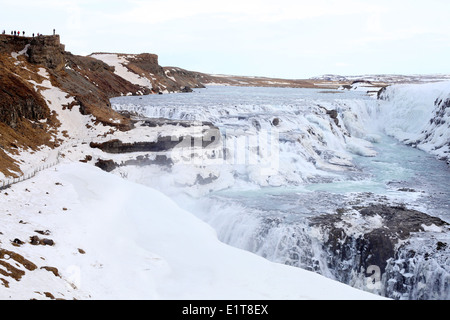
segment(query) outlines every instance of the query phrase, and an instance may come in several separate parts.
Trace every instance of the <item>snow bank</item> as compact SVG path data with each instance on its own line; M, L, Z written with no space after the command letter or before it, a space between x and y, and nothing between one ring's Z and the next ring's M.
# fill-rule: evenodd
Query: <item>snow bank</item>
M388 87L381 97L384 101L380 103L379 123L387 134L392 136L403 142L416 146L421 149L437 156L443 159L449 159L450 149L450 81L445 82L409 85L397 85Z
M2 221L10 220L7 231L2 229L2 248L17 252L37 264L38 270L27 272L20 282L10 281L10 288L0 287L0 299L18 299L41 298L38 292L48 292L64 298L71 296L80 299L375 299L382 298L298 268L273 263L248 252L221 243L212 228L191 214L181 209L168 198L156 190L127 181L89 165L78 163L66 163L40 173L34 178L8 189L8 196L0 197L1 207L8 207L8 212L1 212ZM3 238L24 236L35 229L51 231L51 237L55 242L55 246L36 246L26 243L19 247L15 247ZM40 269L41 264L59 269L60 278L51 276L49 272ZM26 224L13 223L11 219L26 222Z
M18 57L22 55L24 55L28 56L27 53L28 50L30 46L30 44L27 44L21 51L17 52L11 52L11 56L15 59L17 60Z

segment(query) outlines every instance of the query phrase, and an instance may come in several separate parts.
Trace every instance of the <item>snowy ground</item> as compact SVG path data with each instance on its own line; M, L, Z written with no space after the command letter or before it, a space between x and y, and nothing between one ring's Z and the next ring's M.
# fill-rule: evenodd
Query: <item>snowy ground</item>
M214 231L207 225L191 214L182 210L168 198L156 190L127 181L89 165L67 161L51 169L41 172L34 178L15 185L3 192L0 199L2 209L1 216L2 224L0 237L3 249L19 254L36 266L35 270L27 270L21 261L11 254L0 257L0 278L5 280L0 288L0 299L43 299L51 296L66 299L285 299L379 299L380 297L358 290L308 271L270 262L253 254L231 247L219 242ZM8 263L25 272L20 282L8 277ZM31 245L28 239L34 235L52 240L54 245ZM58 277L53 273L42 267L57 268ZM24 244L14 246L13 239L20 239ZM45 237L35 231L45 231Z

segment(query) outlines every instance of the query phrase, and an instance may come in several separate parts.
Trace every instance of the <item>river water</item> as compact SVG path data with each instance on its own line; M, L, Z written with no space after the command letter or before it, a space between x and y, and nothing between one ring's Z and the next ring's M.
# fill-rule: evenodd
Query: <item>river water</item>
M256 167L248 162L216 165L212 169L207 166L188 167L172 171L173 176L183 170L201 173L207 170L215 178L208 187L192 185L183 186L157 183L162 179L149 179L141 182L167 193L184 208L192 212L215 228L220 239L226 243L256 253L273 261L297 266L331 276L321 263L319 244L311 240L307 225L307 219L312 216L334 213L340 208L373 204L401 205L421 211L450 223L450 172L446 163L425 152L403 144L383 133L383 123L376 120L380 102L364 93L334 90L235 87L210 87L187 94L152 95L141 97L121 97L112 99L113 108L138 112L147 117L166 118L177 120L190 120L209 121L220 128L225 140L244 136L249 132L253 135L272 134L276 128L276 171L262 177ZM337 110L339 117L330 117L329 110ZM202 192L191 194L191 189L202 188ZM252 149L247 137L245 147Z

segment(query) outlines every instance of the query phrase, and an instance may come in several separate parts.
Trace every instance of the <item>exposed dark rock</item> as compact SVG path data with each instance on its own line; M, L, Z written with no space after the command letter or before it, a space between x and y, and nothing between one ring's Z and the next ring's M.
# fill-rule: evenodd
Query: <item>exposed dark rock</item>
M372 85L372 82L367 80L355 80L350 84L353 85L359 83L363 83Z
M48 230L44 231L40 230L35 230L36 233L43 235L49 235L52 233Z
M165 155L156 155L153 160L149 155L141 156L141 155L136 157L136 159L132 159L124 161L120 164L117 163L112 160L105 160L99 159L95 165L106 172L110 172L114 170L119 167L128 166L143 166L156 165L164 167L170 167L173 165L173 161Z
M150 158L149 155L145 155L147 156L139 156L135 158L137 159L132 160L128 160L122 163L120 166L126 166L130 165L141 166L154 165L170 167L173 165L173 161L165 155L158 155L153 159Z
M34 121L42 120L50 116L50 113L45 101L35 90L16 75L5 70L0 70L0 121L13 128L16 128L22 118Z
M41 240L41 244L46 245L52 246L54 245L54 241L51 239L49 239L45 238Z
M41 239L37 236L31 236L30 239L30 244L35 245L45 245L52 246L54 245L54 241L50 239L44 238L45 239Z
M386 87L382 87L378 92L377 95L377 99L380 100L387 100L387 98L385 94L386 90L386 88L389 86L384 86Z
M55 277L61 277L57 268L48 266L43 266L39 269L43 269L53 273Z
M90 155L85 155L87 156L83 159L78 161L85 163L86 163L92 160L92 156Z
M379 268L381 276L385 276L385 280L391 279L384 274L388 272L391 276L393 272L392 262L397 260L402 251L406 247L405 243L409 243L418 233L427 232L427 227L441 227L444 233L449 231L449 224L439 218L430 216L421 212L400 207L391 207L380 205L374 205L370 207L359 209L359 213L339 211L338 213L319 216L310 219L311 226L319 228L326 236L326 240L323 244L323 249L327 254L327 266L337 279L345 283L353 281L355 274L366 271L371 265ZM429 245L435 249L436 256L442 254L442 250L449 250L444 242L435 240L434 244ZM392 288L390 292L398 292L400 287ZM354 232L354 227L358 228L359 232ZM385 282L385 288L390 287ZM433 253L430 251L429 259ZM409 283L410 287L416 285ZM393 294L392 297L399 298ZM401 286L405 283L397 285Z
M28 37L13 37L5 35L0 37L0 53L5 53L9 54L12 52L18 52L27 47L26 56L30 63L42 65L50 69L60 70L64 65L64 54L65 46L61 44L59 35L49 36L41 36L32 38Z
M27 52L28 57L30 62L34 64L38 64L43 65L50 69L56 70L60 70L64 67L65 63L64 54L65 46L60 43L59 35L52 36L44 36L36 37L31 40L31 44Z
M119 166L119 165L112 160L105 160L99 159L95 165L96 166L103 170L107 172L111 172L112 171Z
M337 119L338 114L337 110L333 109L334 110L327 110L327 114L333 119Z
M120 140L116 139L108 141L103 143L99 143L91 142L90 145L93 148L98 148L105 152L109 153L118 154L122 153L143 152L157 152L168 151L172 149L182 142L182 138L173 138L169 136L165 136L163 137L159 137L157 141L153 142L145 142L124 143Z
M339 123L338 114L337 110L333 109L332 110L328 110L326 111L329 116L334 120L335 124L339 126Z
M324 245L334 252L340 252L342 253L334 256L340 259L349 257L341 256L349 249L351 250L356 249L360 257L361 266L366 268L370 265L376 265L380 267L383 273L388 259L394 257L395 252L395 248L399 240L407 240L413 232L424 232L424 226L434 225L438 227L448 225L446 222L436 217L433 217L418 211L406 209L402 207L390 207L379 205L375 205L370 207L361 209L359 212L360 216L368 223L371 217L379 216L382 220L382 226L375 228L369 225L367 226L367 232L356 237L347 232L351 227L349 220L348 213L339 213L331 215L324 215L311 218L311 225L326 229L329 236L328 240Z
M158 152L169 151L178 146L187 147L192 147L196 146L196 139L202 139L202 147L204 148L208 147L212 144L220 142L220 132L217 130L206 130L201 138L196 138L189 136L176 137L166 136L158 137L157 141L149 142L151 141L146 141L129 143L125 143L120 140L116 139L101 143L90 142L90 146L93 148L98 148L105 152L117 154L121 153L144 152Z
M211 130L219 130L218 127L214 126L211 122L205 121L200 121L178 120L174 120L162 118L147 118L142 122L141 126L155 127L159 127L165 125L169 125L178 126L186 128L202 126L208 126L210 131Z
M188 86L184 86L182 87L181 87L180 91L183 93L189 93L194 91Z
M338 111L334 109L329 110L326 108L320 105L317 105L321 108L334 120L335 124L339 126Z
M12 242L12 244L17 245L19 246L23 244L24 242L17 238L15 238Z
M412 188L402 187L403 188L399 188L398 191L405 192L417 192L416 190Z
M209 176L205 178L199 174L197 174L196 183L201 184L199 185L204 185L209 184L213 182L219 178L215 175L209 174Z
M170 79L175 79L177 84L181 86L193 88L206 88L202 83L202 78L199 73L194 72L186 70L181 68L175 67L163 67L166 76Z
M400 246L393 258L389 259L383 276L384 286L383 294L391 298L407 300L450 300L450 251L445 242L434 237L439 237L448 241L448 235L433 234L433 236L424 238L420 237L412 238Z
M439 241L437 243L436 249L439 250L445 249L448 245L449 244Z

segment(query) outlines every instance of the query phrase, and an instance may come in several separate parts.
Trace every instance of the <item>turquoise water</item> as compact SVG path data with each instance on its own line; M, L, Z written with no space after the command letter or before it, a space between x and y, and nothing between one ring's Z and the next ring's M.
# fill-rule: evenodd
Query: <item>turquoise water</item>
M291 186L260 188L252 190L234 189L228 189L210 194L209 197L224 202L239 202L248 210L258 210L260 215L263 211L265 216L287 216L306 217L317 214L332 213L338 208L353 204L375 203L379 202L389 204L402 204L422 210L431 215L437 216L450 223L450 173L446 164L423 151L405 145L386 135L381 135L381 141L375 145L375 149L379 154L375 157L367 157L355 156L354 160L359 172L342 173L341 180L323 183L312 183L299 186Z

